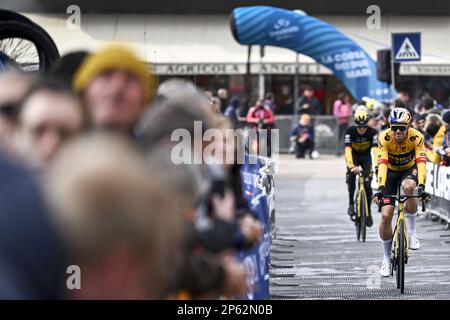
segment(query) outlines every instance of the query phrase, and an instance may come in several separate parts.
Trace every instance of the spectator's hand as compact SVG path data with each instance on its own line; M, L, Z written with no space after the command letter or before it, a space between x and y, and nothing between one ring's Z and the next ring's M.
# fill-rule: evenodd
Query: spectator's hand
M447 157L450 157L450 147L447 147L444 151Z
M240 228L246 239L246 243L251 246L252 246L261 241L262 239L262 226L260 222L252 216L248 214L247 213L240 221Z
M309 137L309 134L303 134L299 139L298 141L301 143L305 142Z
M231 191L227 191L223 198L218 194L214 194L212 197L213 213L215 217L229 222L235 219L235 200L234 195Z
M310 105L306 103L307 104L303 104L302 106L302 109L309 109Z
M224 270L224 279L223 294L229 298L233 298L235 297L244 295L249 289L247 281L247 271L243 265L237 262L235 258L229 255L225 255L221 257L222 266Z

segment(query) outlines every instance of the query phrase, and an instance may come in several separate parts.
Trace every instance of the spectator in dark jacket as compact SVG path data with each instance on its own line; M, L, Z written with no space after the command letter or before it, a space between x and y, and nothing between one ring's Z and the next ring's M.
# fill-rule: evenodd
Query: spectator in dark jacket
M48 215L41 199L40 193L30 174L19 168L8 163L0 157L0 299L62 299L67 276L66 271L67 266L64 249L60 246L61 241Z
M237 112L239 108L239 99L237 96L233 96L231 99L230 104L226 109L224 115L229 118L231 122L235 128L239 128L240 127L240 123L238 117Z
M321 106L319 100L314 96L314 92L312 88L313 87L307 86L304 90L303 94L300 98L297 104L296 109L296 114L302 114L317 115L322 113L321 108Z
M275 104L275 98L273 93L272 92L268 92L267 94L266 92L264 104L268 106L272 111L274 113L276 112L277 106Z

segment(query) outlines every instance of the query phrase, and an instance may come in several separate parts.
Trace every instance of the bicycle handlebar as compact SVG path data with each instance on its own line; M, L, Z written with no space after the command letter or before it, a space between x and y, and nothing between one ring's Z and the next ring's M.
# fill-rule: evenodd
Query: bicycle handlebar
M409 199L414 198L418 198L421 200L422 204L422 212L425 212L426 208L425 207L425 201L419 196L413 195L415 196L399 195L401 196L395 195L383 195L382 200L383 198L387 198L389 197L394 199L402 203L406 202ZM381 212L382 203L381 200L378 205L378 212Z

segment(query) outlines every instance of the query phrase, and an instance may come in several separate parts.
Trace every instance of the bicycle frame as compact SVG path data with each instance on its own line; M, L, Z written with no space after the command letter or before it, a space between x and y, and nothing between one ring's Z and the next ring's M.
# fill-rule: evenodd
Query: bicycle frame
M357 174L359 182L358 185L359 185L358 190L357 199L356 203L358 209L360 206L360 205L362 194L363 192L367 194L365 191L364 182L364 176L362 172L361 172ZM365 199L368 200L365 202L366 210L366 217L368 217L368 211L369 199ZM357 211L358 219L360 216L360 212L359 210L355 210Z
M407 219L405 219L405 216L404 203L407 199L403 201L398 200L399 204L398 209L398 215L395 229L393 233L393 237L394 251L394 258L398 257L400 229L401 220L402 221L404 221L404 232L406 240L406 259L405 261L406 263L409 257L409 240L407 224ZM400 195L399 198L401 199Z
M399 187L397 195L386 195L383 197L389 197L393 199L398 202L398 215L395 228L393 234L392 242L394 246L393 254L394 252L394 258L397 258L399 254L398 249L399 251L399 244L400 226L402 220L405 226L404 233L406 240L406 255L405 264L409 257L410 249L409 244L409 240L407 224L407 220L405 217L405 212L404 205L407 200L414 198L421 198L418 196L409 196L400 194L400 185ZM422 199L422 211L425 212L425 203ZM381 202L378 210L381 211Z

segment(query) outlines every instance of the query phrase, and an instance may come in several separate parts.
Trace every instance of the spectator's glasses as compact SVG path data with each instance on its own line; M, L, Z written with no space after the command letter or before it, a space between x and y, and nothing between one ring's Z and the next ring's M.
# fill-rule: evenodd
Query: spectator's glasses
M401 132L405 132L407 130L407 126L402 126L404 125L398 126L400 125L394 125L396 126L391 126L391 130L394 132L400 131Z

